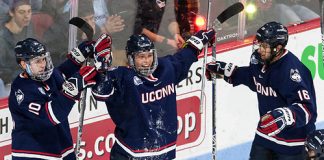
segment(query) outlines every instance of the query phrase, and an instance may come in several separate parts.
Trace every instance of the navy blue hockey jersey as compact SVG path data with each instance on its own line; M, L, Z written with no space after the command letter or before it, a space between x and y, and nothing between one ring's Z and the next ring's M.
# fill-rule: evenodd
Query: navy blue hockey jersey
M73 148L73 143L67 117L76 101L67 98L61 91L64 80L62 73L68 78L74 73L79 70L80 67L75 65L72 61L68 60L59 67L54 69L53 73L47 81L43 82L35 81L29 78L25 78L21 74L16 77L11 86L11 92L9 96L9 107L14 123L14 127L12 131L12 159L28 159L30 158L58 160L72 160L76 159Z
M248 67L238 67L231 78L233 86L243 84L249 87L253 91L257 93L259 112L260 116L262 116L268 112L280 107L287 107L292 110L293 113L296 120L294 126L285 129L275 136L271 137L257 130L255 137L254 142L280 153L289 154L301 153L304 149L304 144L307 134L314 130L315 130L315 123L317 116L316 99L312 76L310 72L306 66L300 62L297 57L287 50L280 59L273 63L266 69L256 60L255 56L256 52L252 54L250 64Z
M158 58L158 66L152 77L145 78L138 75L134 69L127 67L119 67L108 72L105 77L102 77L103 82L97 82L97 84L93 89L93 94L96 99L105 100L110 116L116 125L115 132L116 141L113 148L117 153L138 159L144 159L148 157L156 159L167 160L174 159L176 146L177 132L176 88L176 84L186 78L190 67L197 59L196 50L191 48L185 48L175 54L160 58Z

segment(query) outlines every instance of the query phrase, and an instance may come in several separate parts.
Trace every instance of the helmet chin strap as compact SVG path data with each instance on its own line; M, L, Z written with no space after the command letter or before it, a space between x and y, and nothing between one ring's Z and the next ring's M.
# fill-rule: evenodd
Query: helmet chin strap
M29 64L26 63L26 69L25 69L29 77L31 77L33 74Z
M273 47L275 48L271 48L271 53L270 57L266 60L265 59L265 64L268 66L273 60L273 59L279 55L280 55L281 52L282 54L283 49L284 48L282 48L277 51L277 48Z

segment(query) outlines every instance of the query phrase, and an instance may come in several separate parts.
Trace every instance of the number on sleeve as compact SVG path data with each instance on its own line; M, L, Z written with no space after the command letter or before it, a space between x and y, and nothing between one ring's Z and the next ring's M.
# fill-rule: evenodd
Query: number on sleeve
M310 97L307 90L299 90L298 93L299 97L301 101L306 100L310 100Z
M29 109L28 110L33 113L37 115L39 115L39 112L41 108L41 105L36 103L30 103L29 105Z

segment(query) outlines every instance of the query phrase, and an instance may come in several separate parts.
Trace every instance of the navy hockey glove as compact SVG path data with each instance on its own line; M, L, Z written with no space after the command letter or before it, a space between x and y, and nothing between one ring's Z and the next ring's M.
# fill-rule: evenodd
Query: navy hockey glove
M320 129L322 130L316 130L312 132L307 136L305 144L305 148L308 153L309 159L310 160L311 160L312 157L314 159L324 155L324 129ZM321 159L317 159L319 160Z
M208 42L213 43L213 42L215 39L215 33L214 29L210 29L208 30L201 30L199 31L188 39L186 42L187 42L187 45L189 45L199 50L200 52L203 49L204 45L208 43Z
M258 125L258 130L263 133L268 135L269 136L274 136L278 134L283 130L286 128L291 126L295 124L295 119L293 113L289 108L285 107L281 108L274 109L274 110L269 112L263 116L261 118Z
M74 62L79 65L83 65L82 64L86 59L88 57L93 55L94 48L93 46L95 42L93 41L85 41L77 45L79 46L74 48L69 52L68 57L70 59Z
M224 76L224 78L228 83L230 79L230 78L234 72L237 67L232 63L227 63L220 61L214 61L216 62L211 62L206 64L206 68L205 75L208 80L212 80L216 75L220 75Z
M95 66L97 71L102 72L107 71L110 66L111 66L113 57L111 49L111 43L112 45L111 37L107 34L102 34L98 39L95 44L94 46L95 50L94 56Z
M78 100L80 97L80 91L81 91L87 87L95 84L95 77L97 73L97 72L94 67L88 66L84 66L86 67L82 67L79 72L76 73L66 81L63 84L62 89L63 87L63 93L69 98L73 98L71 99Z

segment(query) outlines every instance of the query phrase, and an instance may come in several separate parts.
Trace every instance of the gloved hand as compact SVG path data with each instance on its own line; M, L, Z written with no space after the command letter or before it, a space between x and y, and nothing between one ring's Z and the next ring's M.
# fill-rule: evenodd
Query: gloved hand
M90 58L93 54L94 48L93 46L95 42L93 41L84 41L78 45L79 46L74 48L69 52L68 57L70 59L74 62L79 65L83 65L82 64L90 55Z
M94 45L95 51L94 56L95 66L97 71L102 72L107 71L110 66L111 66L113 57L111 50L111 46L112 42L111 37L107 34L102 34L98 39Z
M97 83L91 88L92 94L95 99L100 101L104 101L110 98L115 92L114 86L113 83L114 79L113 81L110 76L106 74L99 74L97 79Z
M84 66L86 67L82 67L79 72L75 73L74 75L64 82L62 88L63 88L63 92L67 97L72 99L77 100L80 98L80 91L81 91L87 87L95 84L95 79L94 79L97 73L97 72L94 67L88 66Z
M192 36L186 41L188 45L189 45L199 50L200 52L203 49L204 45L208 43L208 42L213 43L213 42L215 39L215 33L214 29L210 29L208 30L201 30L197 32L197 33Z
M274 110L269 112L263 116L261 118L258 125L258 130L263 133L268 135L269 136L274 136L278 134L283 130L286 128L291 126L295 124L295 118L292 111L288 108L287 107L284 107L275 109Z
M321 129L319 130L312 131L309 135L308 133L306 140L305 145L306 152L308 153L308 159L306 160L315 160L317 158L321 157L324 151L324 129ZM320 160L319 158L318 160Z
M208 80L212 80L213 77L217 75L223 75L225 80L227 80L231 77L235 70L237 66L231 63L227 63L220 61L214 61L216 62L211 62L206 64L206 68L205 75Z

